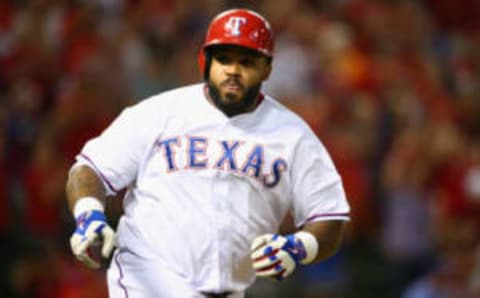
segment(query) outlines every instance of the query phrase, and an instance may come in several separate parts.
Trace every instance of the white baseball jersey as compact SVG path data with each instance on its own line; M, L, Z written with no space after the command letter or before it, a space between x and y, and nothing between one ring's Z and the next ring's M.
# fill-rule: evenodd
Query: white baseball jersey
M77 157L78 162L90 165L103 180L110 194L127 187L124 203L124 213L118 225L119 251L126 250L147 259L154 260L164 268L179 275L197 291L219 292L226 291L242 291L255 280L248 249L254 238L262 234L275 232L290 209L298 227L315 220L348 220L349 209L340 178L325 148L303 120L267 95L254 111L229 118L207 100L204 84L196 84L156 95L124 110L118 117L100 136L89 141Z

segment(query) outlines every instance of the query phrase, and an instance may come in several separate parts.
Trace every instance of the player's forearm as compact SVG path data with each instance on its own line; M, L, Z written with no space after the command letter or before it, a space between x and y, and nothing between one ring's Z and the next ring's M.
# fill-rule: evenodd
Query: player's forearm
M309 232L314 235L318 243L318 252L315 258L311 263L315 263L326 259L330 257L336 253L340 247L343 236L345 225L345 221L320 221L307 224L302 230Z
M66 192L69 209L73 213L74 208L75 204L80 198L87 197L93 197L99 199L103 205L105 202L105 189L103 184L101 180L97 175L90 167L86 166L78 166L73 169L70 174L66 186Z

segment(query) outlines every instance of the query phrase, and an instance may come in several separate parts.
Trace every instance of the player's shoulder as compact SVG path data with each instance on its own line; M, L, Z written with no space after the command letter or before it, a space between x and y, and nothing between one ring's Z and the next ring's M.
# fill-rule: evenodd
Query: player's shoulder
M315 133L308 123L299 115L283 104L271 97L266 97L266 104L268 104L268 110L267 114L269 114L268 118L271 119L271 123L277 123L278 130L283 130L284 135L290 139L295 147L304 147L313 148L319 153L328 155L325 147L319 136Z
M155 94L139 101L129 106L125 107L124 112L125 112L137 118L141 118L141 121L149 121L149 119L156 119L164 117L168 117L168 115L173 114L177 111L184 109L190 105L194 104L195 101L191 101L192 97L199 96L198 94L202 94L202 84L193 84L172 89Z
M168 90L155 94L140 101L135 105L140 109L144 109L149 110L152 108L160 106L166 106L181 105L189 101L192 97L201 95L203 91L203 83L197 83L195 84L187 85Z
M124 119L135 122L135 123L149 126L157 123L163 119L167 119L176 111L183 108L188 104L189 100L193 96L202 90L201 84L197 84L193 85L189 85L162 92L153 95L124 108L122 114Z
M265 103L267 106L268 113L268 118L275 122L279 127L285 126L302 133L311 134L311 129L304 119L299 115L283 104L271 96L265 95Z

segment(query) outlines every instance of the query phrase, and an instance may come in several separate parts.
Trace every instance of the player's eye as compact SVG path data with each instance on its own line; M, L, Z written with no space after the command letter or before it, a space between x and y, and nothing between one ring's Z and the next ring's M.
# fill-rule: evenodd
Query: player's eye
M250 67L255 65L255 60L251 58L245 58L240 61L240 63L244 66Z
M216 55L215 58L219 63L224 64L228 64L232 62L232 59L226 55Z

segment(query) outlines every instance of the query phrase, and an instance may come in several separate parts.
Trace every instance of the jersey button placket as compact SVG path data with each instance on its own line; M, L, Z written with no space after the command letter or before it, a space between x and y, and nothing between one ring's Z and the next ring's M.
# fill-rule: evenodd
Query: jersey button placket
M231 266L231 239L230 234L232 233L231 220L231 212L230 208L231 206L230 201L233 195L231 192L229 181L229 175L222 171L218 171L218 176L219 178L216 184L217 191L216 195L219 213L219 241L221 249L220 258L221 271L220 278L221 283L224 287L230 283L231 277L229 273ZM221 125L224 126L218 132L218 136L224 135L225 137L220 137L219 140L229 139L233 136L229 133L230 120Z
M214 184L214 190L215 202L217 213L217 229L218 237L217 239L219 247L219 268L220 272L219 279L220 285L225 285L226 282L228 282L228 277L224 275L226 271L229 271L224 269L229 267L229 259L228 252L230 251L229 242L229 226L228 203L228 186L227 182L223 176L219 173L217 180Z

